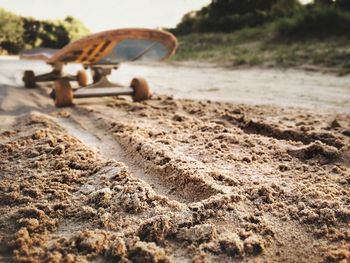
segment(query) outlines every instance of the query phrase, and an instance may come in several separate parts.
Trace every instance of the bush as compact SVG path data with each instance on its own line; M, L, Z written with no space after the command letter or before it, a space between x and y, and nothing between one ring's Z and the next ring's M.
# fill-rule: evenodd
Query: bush
M283 18L276 22L276 30L279 35L285 37L310 37L308 36L317 37L333 36L337 35L348 34L350 26L350 13L340 10L333 6L326 7L324 6L316 6L309 10L303 10L302 12L294 14L291 18Z
M23 24L22 20L14 14L6 11L0 8L0 49L5 50L10 53L17 53L23 48L24 44L22 37L23 33L24 33Z
M184 16L182 20L172 32L179 34L197 33L216 32L232 32L247 27L255 27L261 25L278 17L292 13L301 8L301 4L296 0L217 0L213 0L211 4L198 11L189 13Z
M53 21L47 20L38 20L31 18L21 17L0 8L0 48L1 52L7 51L7 53L14 54L25 48L27 49L39 47L54 48L61 48L70 42L88 34L89 34L89 30L78 20L69 16L66 19Z

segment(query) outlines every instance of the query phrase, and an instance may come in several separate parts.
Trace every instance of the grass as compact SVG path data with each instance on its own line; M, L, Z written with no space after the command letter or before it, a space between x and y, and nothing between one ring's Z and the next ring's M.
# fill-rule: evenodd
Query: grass
M179 47L177 53L173 58L174 61L194 60L199 61L216 63L231 66L270 66L287 68L291 67L295 68L308 66L312 66L321 70L334 71L340 74L350 74L350 39L345 37L318 38L300 39L289 39L277 37L274 29L274 25L270 24L257 28L246 28L233 33L220 33L192 34L178 37L179 43Z

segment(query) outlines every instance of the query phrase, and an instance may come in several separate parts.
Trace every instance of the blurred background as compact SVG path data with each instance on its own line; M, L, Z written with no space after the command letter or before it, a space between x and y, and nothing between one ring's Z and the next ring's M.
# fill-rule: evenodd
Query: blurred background
M350 33L350 0L321 0L309 1L287 0L104 0L97 1L81 0L57 0L53 1L39 0L0 0L0 76L0 83L9 87L23 87L22 75L24 70L33 69L36 74L45 73L52 69L42 61L20 61L16 55L22 50L40 47L53 48L60 48L72 41L92 33L115 28L134 27L154 28L167 30L175 34L178 39L179 46L175 56L171 57L170 63L123 63L119 70L113 72L111 80L127 85L134 76L141 76L147 79L154 93L163 94L180 98L220 101L258 105L292 106L337 112L350 112ZM65 70L73 75L82 65L66 65Z
M50 1L38 0L30 1L22 0L12 1L0 0L0 54L17 54L20 50L39 47L60 48L72 41L91 33L113 28L134 27L162 28L173 32L179 39L179 49L173 61L190 60L212 62L231 66L256 65L286 67L315 67L347 75L350 68L349 32L350 24L350 0L321 0L309 1L287 0L173 0L169 1L159 0L118 1L104 0L99 1L65 0Z

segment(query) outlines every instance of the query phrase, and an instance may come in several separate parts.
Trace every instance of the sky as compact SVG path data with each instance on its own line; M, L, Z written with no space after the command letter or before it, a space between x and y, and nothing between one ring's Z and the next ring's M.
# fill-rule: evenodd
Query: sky
M0 0L0 6L19 15L26 16L31 16L40 19L63 19L68 15L74 16L80 20L93 32L97 32L110 29L128 27L144 27L148 28L167 27L175 27L180 21L183 15L188 12L193 10L197 10L210 3L210 0Z
M63 19L69 15L76 17L80 20L93 32L97 32L111 29L127 27L139 27L152 28L163 27L168 28L175 27L180 21L184 14L193 10L198 10L202 7L209 4L211 0L0 0L0 6L19 15L26 16L31 16L40 19ZM301 2L310 2L310 0L301 0Z

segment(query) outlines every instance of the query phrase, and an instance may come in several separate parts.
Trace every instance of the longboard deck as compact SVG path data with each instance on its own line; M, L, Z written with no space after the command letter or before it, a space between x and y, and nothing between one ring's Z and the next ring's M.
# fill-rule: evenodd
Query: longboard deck
M120 29L101 32L82 38L67 45L60 50L38 49L34 49L30 51L22 53L21 58L26 59L38 59L43 60L50 64L63 63L80 63L86 65L105 65L118 64L123 62L144 60L149 61L159 61L164 60L170 56L175 52L177 45L177 40L171 33L158 30L131 28L126 29Z

